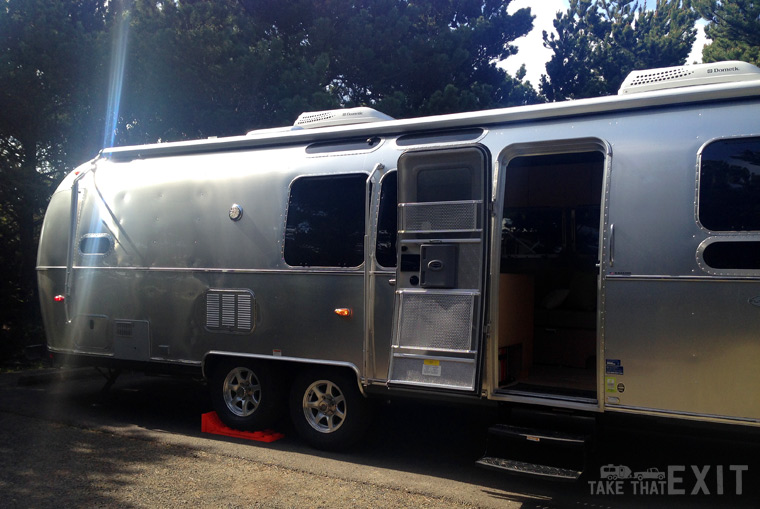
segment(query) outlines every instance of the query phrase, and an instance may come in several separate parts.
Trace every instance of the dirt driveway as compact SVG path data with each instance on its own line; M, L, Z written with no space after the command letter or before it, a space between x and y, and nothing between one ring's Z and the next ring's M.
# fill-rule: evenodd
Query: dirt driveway
M18 386L20 375L2 374L0 380L0 503L4 507L56 507L79 506L122 507L423 507L591 507L701 505L752 505L760 466L754 463L744 475L745 489L740 497L730 493L689 496L638 496L593 493L594 486L587 481L565 484L507 476L475 467L474 463L485 446L482 427L489 417L477 410L455 409L445 405L398 403L381 406L367 440L355 451L338 455L311 450L299 441L286 422L279 430L287 436L278 442L264 444L200 433L200 414L211 409L204 387L196 382L131 374L121 378L105 398L100 393L103 380L90 376ZM657 438L622 435L619 452L611 461L629 461L651 448L663 449ZM671 456L682 462L750 461L758 456L756 443L747 457L725 457L720 446L711 455L694 460L674 451ZM655 455L642 462L655 465Z

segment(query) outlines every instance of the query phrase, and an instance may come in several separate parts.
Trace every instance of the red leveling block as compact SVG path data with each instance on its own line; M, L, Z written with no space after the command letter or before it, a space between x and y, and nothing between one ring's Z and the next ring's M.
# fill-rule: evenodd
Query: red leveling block
M269 430L251 432L235 430L230 428L223 424L216 413L212 411L208 413L202 414L201 427L202 432L232 437L269 443L280 439L285 436L281 433L276 432Z

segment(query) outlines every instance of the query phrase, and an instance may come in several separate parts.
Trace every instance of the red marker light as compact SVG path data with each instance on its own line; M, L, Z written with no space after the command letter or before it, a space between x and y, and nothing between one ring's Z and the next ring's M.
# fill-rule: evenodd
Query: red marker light
M63 302L65 299L66 298L62 295L57 295L54 297L54 301L57 302Z

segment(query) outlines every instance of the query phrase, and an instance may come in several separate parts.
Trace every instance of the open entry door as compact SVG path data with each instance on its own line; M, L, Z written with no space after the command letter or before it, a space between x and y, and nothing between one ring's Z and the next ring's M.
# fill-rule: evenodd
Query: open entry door
M400 157L398 165L398 257L393 339L389 383L466 391L474 391L478 385L482 333L481 329L483 304L487 219L488 154L480 147L460 148L407 152Z

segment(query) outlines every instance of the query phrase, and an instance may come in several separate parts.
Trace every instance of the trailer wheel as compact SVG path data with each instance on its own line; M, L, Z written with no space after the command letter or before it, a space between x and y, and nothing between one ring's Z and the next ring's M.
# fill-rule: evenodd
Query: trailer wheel
M214 368L210 381L213 407L222 422L229 427L234 429L255 431L268 428L280 417L283 400L282 390L271 370L266 364L242 359L224 360Z
M300 374L293 384L290 399L291 417L297 432L314 448L328 450L343 450L355 444L362 436L368 423L369 404L359 391L356 379L336 370L313 369Z

